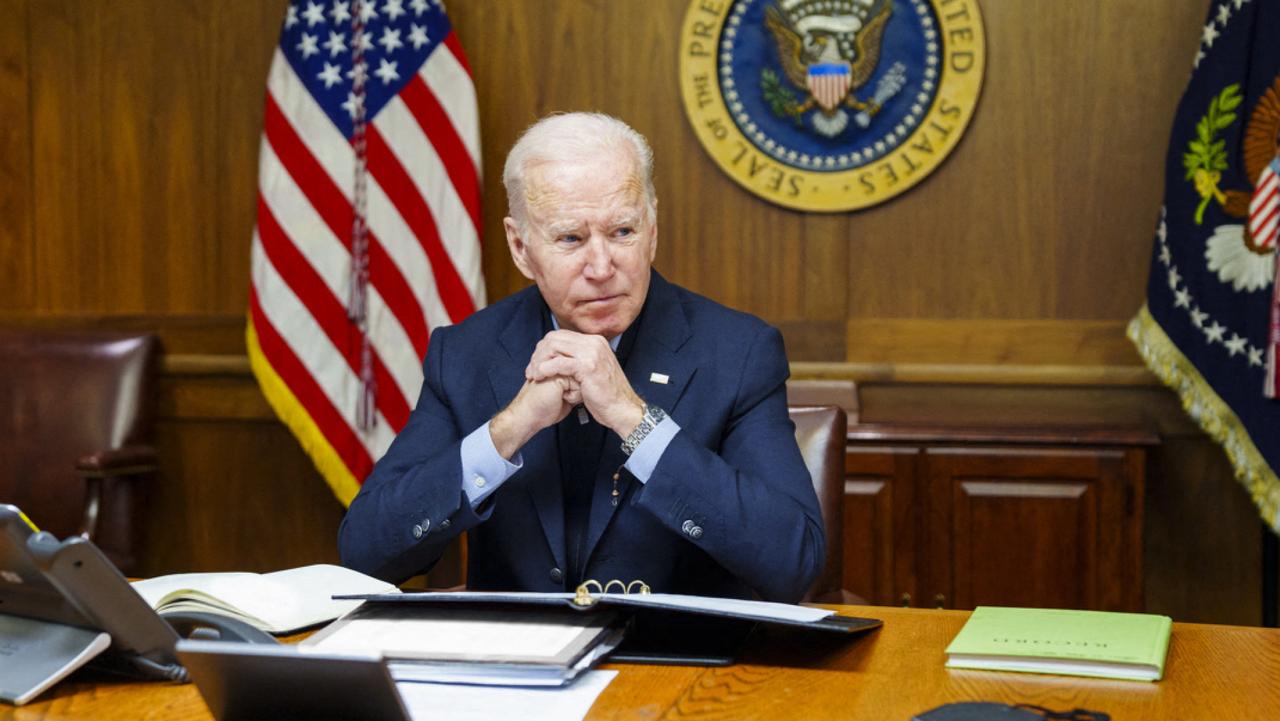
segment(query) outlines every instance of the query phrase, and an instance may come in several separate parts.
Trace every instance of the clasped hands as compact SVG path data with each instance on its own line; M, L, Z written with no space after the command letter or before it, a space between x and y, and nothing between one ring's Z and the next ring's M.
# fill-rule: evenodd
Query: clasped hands
M643 417L644 403L632 388L607 340L601 336L584 334L562 329L550 332L538 343L525 370L525 382L513 401L490 420L490 434L496 448L503 457L510 458L537 432L564 419L573 408L580 404L600 423L625 438L638 426Z

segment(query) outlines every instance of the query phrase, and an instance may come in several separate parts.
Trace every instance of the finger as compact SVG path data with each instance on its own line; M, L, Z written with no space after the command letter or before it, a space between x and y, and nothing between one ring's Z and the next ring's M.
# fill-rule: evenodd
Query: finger
M577 359L561 356L557 356L535 365L532 369L533 380L541 380L561 376L574 379L575 383L580 383L583 364Z
M578 357L589 354L598 355L604 353L613 353L608 341L599 335L587 335L565 330L559 330L550 332L540 340L535 350L535 354L541 351L553 354L560 354Z
M545 361L563 354L550 348L539 345L531 356L526 368L526 377L531 377L532 369L537 365Z

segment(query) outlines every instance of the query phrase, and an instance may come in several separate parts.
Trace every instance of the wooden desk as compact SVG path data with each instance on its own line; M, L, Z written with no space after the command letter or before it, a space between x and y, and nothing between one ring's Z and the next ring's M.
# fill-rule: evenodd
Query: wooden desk
M883 618L885 627L853 641L834 645L774 634L748 652L741 664L721 669L619 665L620 673L594 705L588 719L676 719L737 720L769 719L908 721L912 715L951 701L980 700L1032 703L1056 709L1082 707L1108 712L1115 721L1169 721L1173 719L1270 720L1280 717L1280 630L1175 623L1164 680L1157 683L1111 681L1057 676L947 670L942 652L968 616L968 612L853 606L841 608L843 613ZM25 707L0 707L0 719L57 719L207 721L210 717L194 686L117 682L81 674Z

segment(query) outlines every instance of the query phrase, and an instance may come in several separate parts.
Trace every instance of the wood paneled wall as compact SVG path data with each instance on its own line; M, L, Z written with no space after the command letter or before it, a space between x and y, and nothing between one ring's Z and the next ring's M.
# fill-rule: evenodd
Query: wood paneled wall
M1082 365L1135 362L1116 334L1141 301L1171 120L1207 3L1154 0L984 0L981 4L988 40L988 72L973 124L953 155L918 188L884 205L859 213L811 215L778 208L752 197L721 173L701 149L684 119L676 73L679 31L688 0L589 2L585 0L474 0L450 4L454 23L473 66L480 101L485 175L485 272L493 298L525 284L507 258L500 225L505 206L500 180L502 158L522 128L549 111L589 108L617 114L649 137L655 149L662 233L656 266L675 281L789 328L796 361L884 360L882 347L922 328L899 320L953 321L969 335L989 339L929 355L928 343L911 346L912 359L970 362L1059 358ZM240 314L245 305L264 81L285 3L229 0L6 0L0 96L4 178L0 254L15 281L0 289L0 310L49 314ZM991 329L997 320L1044 321L1029 333ZM1100 322L1105 326L1097 343L1080 343Z
M1256 569L1256 538L1233 530L1198 546L1177 529L1196 520L1180 484L1190 484L1231 528L1256 528L1250 509L1213 447L1182 420L1172 399L1142 368L1121 329L1142 301L1169 129L1208 2L1153 0L981 0L988 46L987 76L973 123L954 154L916 190L858 214L809 215L774 207L748 194L716 169L687 126L677 86L678 33L688 0L457 0L448 6L474 71L480 105L485 175L485 271L491 299L525 284L508 259L502 234L501 160L521 129L550 110L595 109L619 115L649 137L656 151L661 239L656 266L671 279L781 326L798 373L862 380L865 414L893 414L980 397L1009 399L1008 407L1040 407L1060 422L1102 417L1120 407L1135 418L1165 422L1167 451L1153 473L1150 554L1148 599L1182 619L1250 622L1252 600L1214 607L1220 588L1182 589L1185 573L1206 558L1228 556ZM0 322L154 328L166 342L159 439L165 469L153 495L149 572L227 568L263 569L336 558L332 540L343 510L269 411L247 372L242 336L265 76L283 17L284 0L0 0L0 224Z

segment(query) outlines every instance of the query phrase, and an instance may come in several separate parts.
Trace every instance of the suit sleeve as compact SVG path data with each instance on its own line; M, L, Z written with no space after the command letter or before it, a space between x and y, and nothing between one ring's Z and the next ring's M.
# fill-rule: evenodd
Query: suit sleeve
M461 441L471 429L460 429L443 384L448 329L443 327L432 334L424 367L424 380L420 397L405 426L376 465L351 504L339 530L339 551L343 565L396 584L430 569L455 537L486 519L493 507L482 503L479 511L472 508L462 491Z
M789 373L781 336L773 327L761 326L748 350L719 449L705 447L683 431L674 435L645 486L632 500L671 530L697 546L766 600L797 602L821 571L825 556L825 538L817 498L796 442L794 426L787 413L785 382Z

